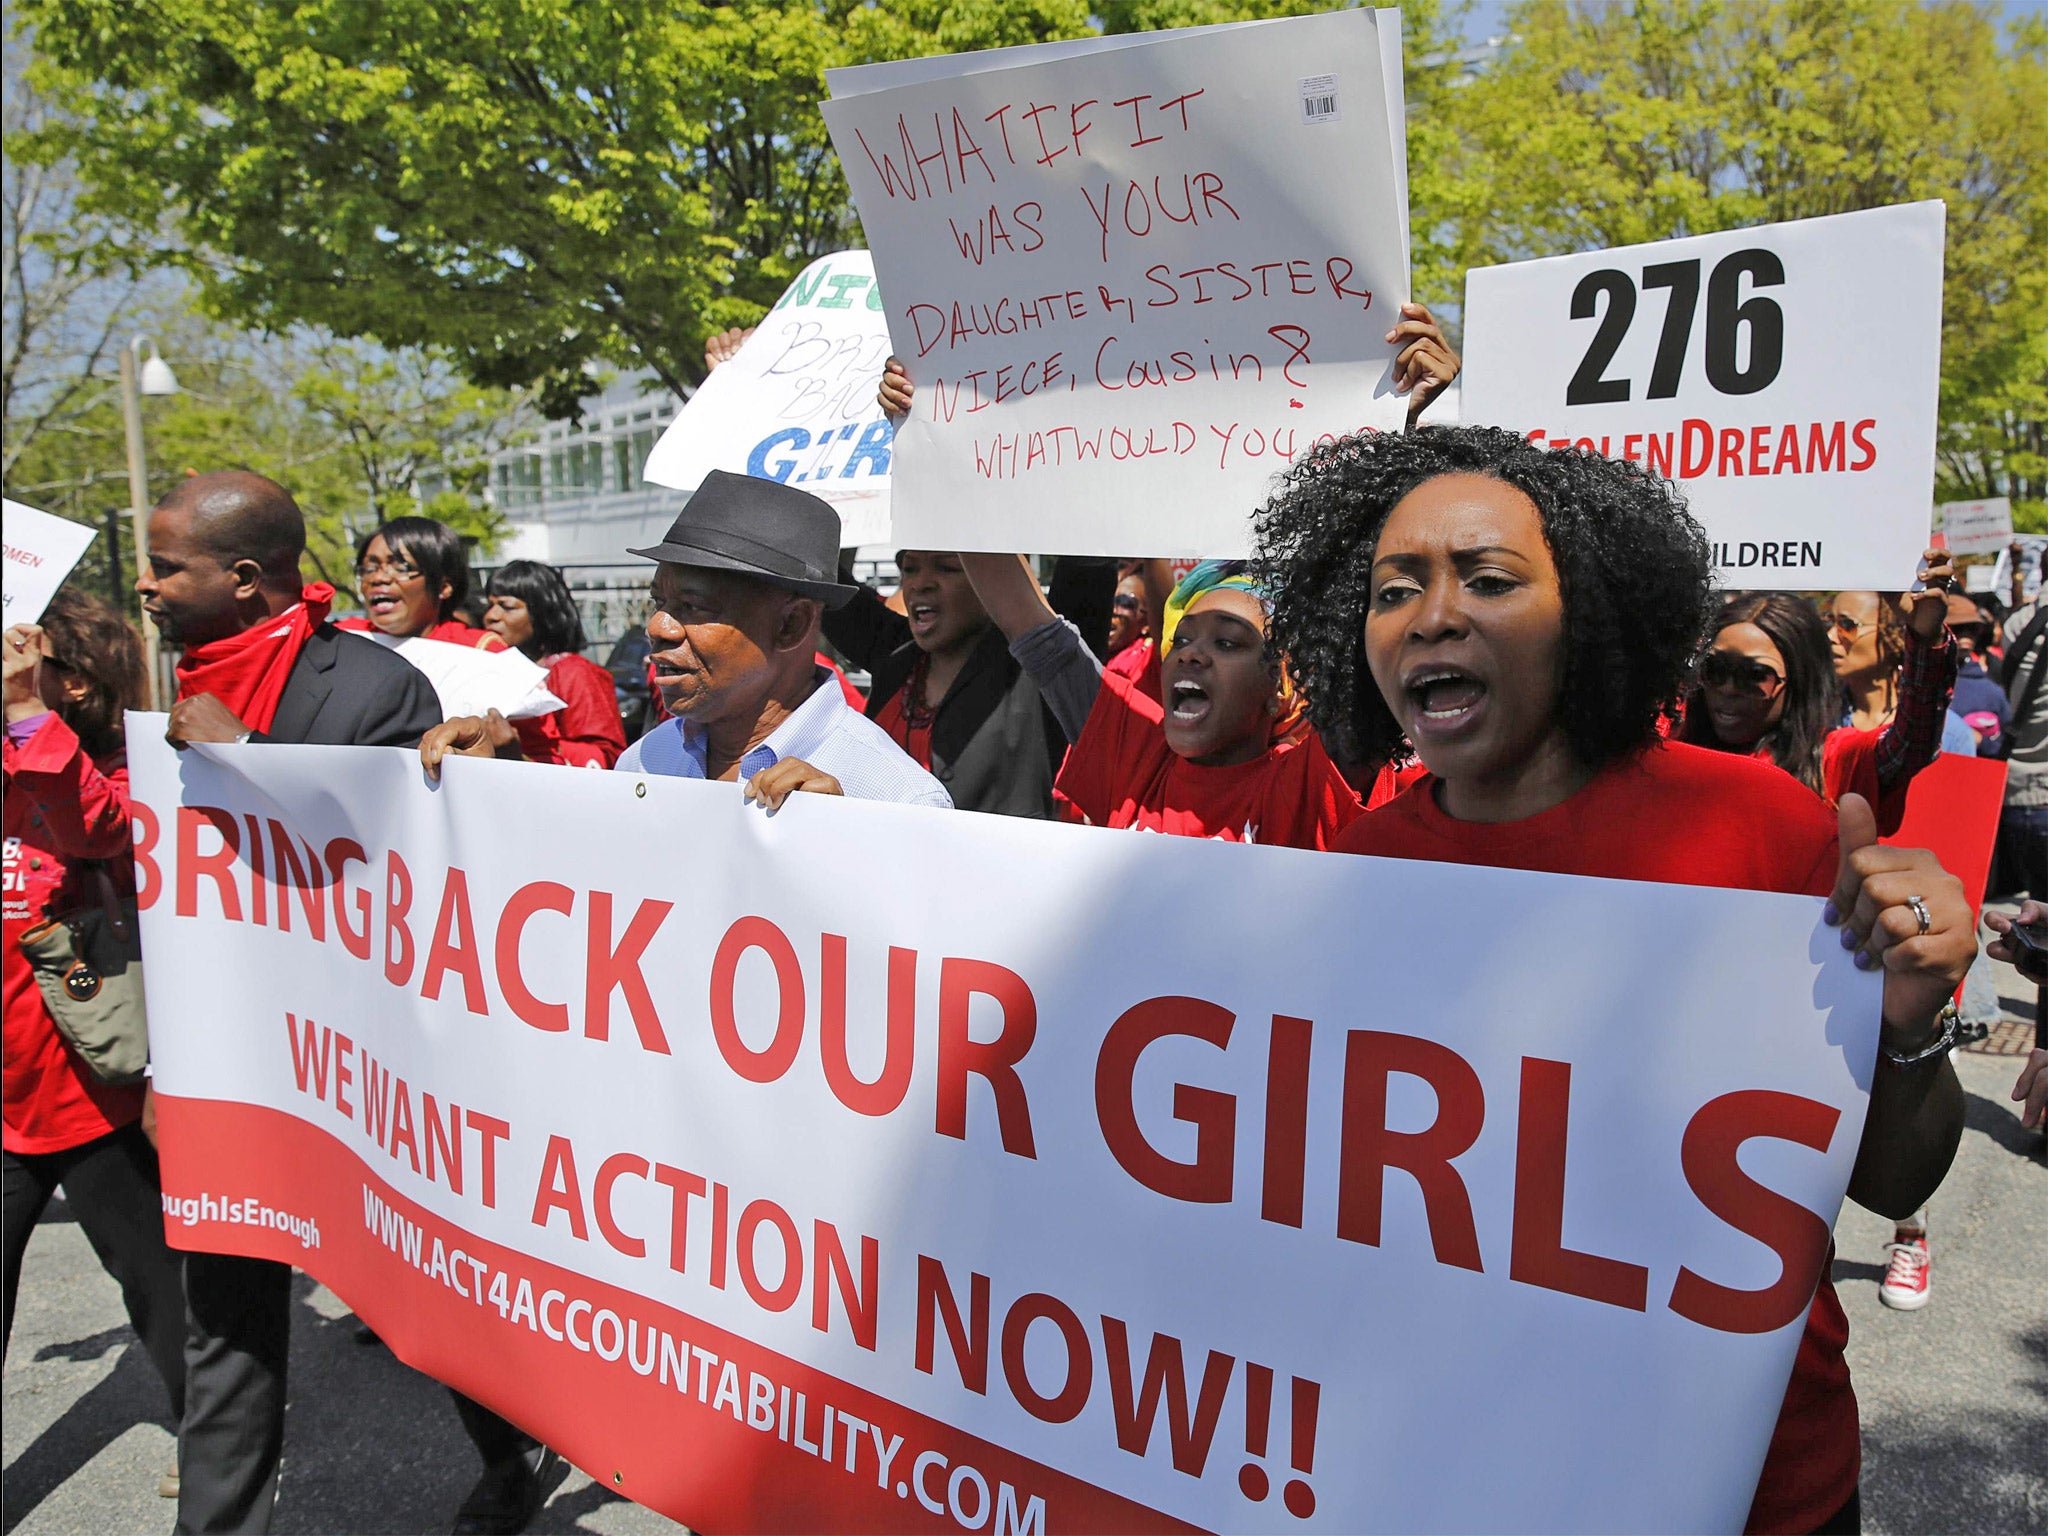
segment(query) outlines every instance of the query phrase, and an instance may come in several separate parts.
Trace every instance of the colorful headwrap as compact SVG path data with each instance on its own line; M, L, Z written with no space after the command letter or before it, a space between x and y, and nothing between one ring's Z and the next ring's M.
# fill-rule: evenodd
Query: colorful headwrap
M1160 633L1160 653L1162 657L1171 652L1174 634L1181 620L1196 600L1211 591L1222 589L1241 589L1258 598L1263 606L1270 608L1264 593L1244 562L1211 560L1199 564L1176 585L1166 602Z
M1256 597L1270 616L1270 600L1244 561L1209 561L1199 564L1178 583L1167 600L1160 629L1159 654L1162 659L1170 655L1176 630L1189 609L1202 597L1215 590L1242 590ZM1295 735L1305 728L1305 704L1294 684L1291 669L1282 658L1278 693L1279 707L1270 738L1276 744Z

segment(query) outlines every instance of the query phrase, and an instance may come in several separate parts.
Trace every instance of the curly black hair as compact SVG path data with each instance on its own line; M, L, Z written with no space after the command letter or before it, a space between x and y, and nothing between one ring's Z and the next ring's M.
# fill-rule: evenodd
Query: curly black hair
M1289 657L1307 697L1312 720L1340 761L1368 764L1403 761L1412 751L1370 674L1363 643L1376 543L1391 511L1411 491L1440 475L1477 474L1513 486L1534 502L1561 579L1564 610L1563 663L1558 710L1572 752L1587 769L1596 769L1655 738L1660 720L1673 719L1713 602L1709 541L1674 487L1634 463L1574 448L1538 448L1511 430L1472 426L1436 426L1398 434L1361 434L1320 444L1296 461L1255 521L1256 563L1273 605L1273 638Z
M562 574L553 567L532 560L513 560L496 570L489 579L488 597L510 596L526 603L532 627L532 635L520 649L533 660L549 655L581 651L587 643L579 612Z
M1757 626L1769 636L1785 662L1784 704L1778 721L1756 744L1769 752L1774 762L1818 794L1824 794L1823 749L1827 734L1838 725L1842 709L1841 691L1834 672L1826 627L1810 600L1793 594L1760 592L1731 596L1712 620L1708 632L1709 643L1723 631L1743 622ZM1686 699L1683 724L1675 734L1680 741L1719 749L1700 685L1694 683Z

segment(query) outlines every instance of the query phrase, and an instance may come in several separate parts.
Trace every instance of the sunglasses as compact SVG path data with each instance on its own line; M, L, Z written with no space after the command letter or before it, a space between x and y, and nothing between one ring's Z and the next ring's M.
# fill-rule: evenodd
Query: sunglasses
M1142 602L1138 597L1128 594L1119 594L1113 600L1113 607L1117 612L1136 613L1142 610Z
M1853 640L1864 626L1863 622L1845 614L1835 612L1823 616L1826 622L1848 640Z
M1702 687L1732 687L1742 692L1766 698L1773 697L1784 686L1784 677L1770 666L1754 659L1720 651L1707 653L1696 665L1695 674Z

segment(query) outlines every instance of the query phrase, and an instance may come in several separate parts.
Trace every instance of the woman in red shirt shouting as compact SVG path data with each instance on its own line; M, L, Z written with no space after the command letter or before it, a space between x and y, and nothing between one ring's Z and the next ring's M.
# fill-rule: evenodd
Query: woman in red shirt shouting
M1927 852L1878 846L1871 806L1851 794L1836 817L1809 789L1771 764L1664 739L1713 604L1708 542L1668 485L1633 464L1571 449L1539 450L1514 433L1493 428L1441 428L1336 441L1300 459L1258 521L1262 567L1271 573L1275 638L1294 660L1319 727L1367 759L1417 753L1428 773L1338 839L1341 851L1625 879L1831 895L1828 914L1863 967L1885 969L1880 1056L1849 1195L1895 1219L1917 1208L1944 1176L1962 1132L1963 1094L1945 1053L1955 1034L1949 998L1975 953L1974 927L1961 887ZM1859 1432L1845 1358L1846 1321L1824 1266L1749 1518L1753 1531L1856 1530Z

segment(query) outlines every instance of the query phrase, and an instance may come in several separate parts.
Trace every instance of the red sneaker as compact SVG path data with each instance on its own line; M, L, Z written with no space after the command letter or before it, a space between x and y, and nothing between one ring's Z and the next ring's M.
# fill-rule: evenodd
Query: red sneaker
M1929 1272L1931 1256L1927 1239L1923 1236L1886 1245L1891 1258L1879 1295L1882 1303L1894 1309L1913 1310L1924 1306L1929 1301Z

